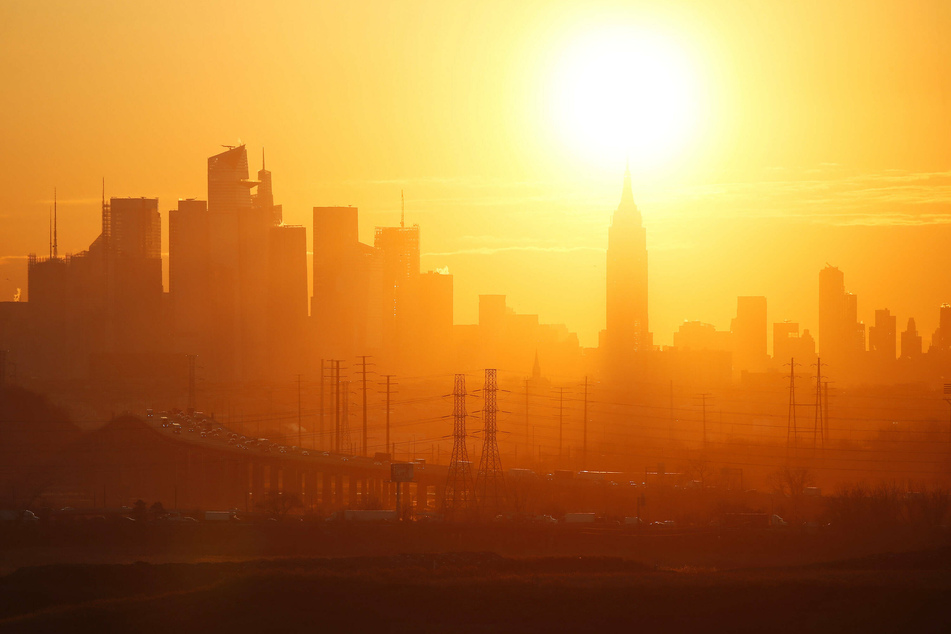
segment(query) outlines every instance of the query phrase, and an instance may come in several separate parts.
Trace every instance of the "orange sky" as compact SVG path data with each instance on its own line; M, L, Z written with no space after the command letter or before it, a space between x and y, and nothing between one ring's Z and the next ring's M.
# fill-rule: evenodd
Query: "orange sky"
M361 207L361 234L370 242L374 225L398 222L400 188L406 191L407 221L421 224L424 268L447 266L456 278L456 323L474 322L478 293L504 293L518 312L539 313L543 322L564 322L592 346L604 321L604 255L607 227L620 195L624 151L592 155L567 142L553 103L565 54L575 42L609 30L659 34L688 60L695 80L695 127L683 151L668 161L635 165L633 187L649 233L651 326L657 343L666 344L682 319L700 319L728 329L737 294L768 295L770 320L793 319L815 329L819 270L827 261L845 270L847 288L859 295L860 318L870 322L875 308L889 307L903 327L914 315L927 341L936 324L938 304L951 300L951 213L949 85L951 81L951 4L935 2L665 3L597 2L362 3L164 2L5 2L0 3L0 57L5 61L0 96L3 129L0 167L0 300L25 284L25 254L47 250L47 210L54 185L60 190L60 252L83 250L97 236L100 178L105 176L108 196L159 196L164 222L177 197L206 197L205 160L225 143L247 142L255 171L263 144L286 221L308 226L313 205L351 204Z

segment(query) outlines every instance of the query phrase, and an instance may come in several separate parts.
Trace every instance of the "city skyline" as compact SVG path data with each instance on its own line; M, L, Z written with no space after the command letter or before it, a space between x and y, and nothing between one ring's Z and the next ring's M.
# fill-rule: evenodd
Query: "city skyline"
M200 356L207 379L222 383L314 372L316 359L348 360L371 354L386 371L413 374L490 365L528 373L529 359L542 357L556 377L592 375L613 384L673 381L723 386L780 369L790 359L832 368L831 375L844 382L889 384L900 376L933 384L942 374L947 352L948 304L938 307L939 327L923 337L914 315L903 332L889 308L876 309L874 321L867 325L858 319L859 296L847 290L844 271L829 264L819 271L818 328L790 320L769 320L768 296L737 296L735 312L726 330L701 320L684 319L672 335L673 345L654 345L648 314L652 297L665 296L666 289L649 289L649 235L633 193L629 166L625 167L620 199L606 237L606 317L597 348L585 348L565 324L542 324L537 314L519 314L503 293L478 294L478 322L465 325L454 318L457 278L446 269L426 270L421 267L421 226L406 224L403 204L398 226L376 226L372 244L360 240L358 207L314 207L311 228L284 223L281 204L275 204L272 172L266 169L264 150L256 180L252 178L246 145L230 146L207 159L207 200L179 199L177 209L169 210L168 284L163 290L160 201L153 198L107 198L103 182L99 236L83 252L58 254L58 204L49 219L49 258L29 254L27 301L1 303L3 321L0 342L31 377L107 378L120 368L127 378L151 376L150 366L175 368L177 357ZM306 248L319 255L309 267Z
M918 334L922 340L922 347L926 352L932 343L932 335L939 326L938 309L948 302L942 301L921 315L896 313L891 307L873 305L874 299L863 298L863 303L857 302L857 293L847 293L853 303L849 309L857 325L862 325L861 345L863 350L871 350L871 332L879 313L883 310L888 310L894 318L904 320L913 319L917 326ZM284 224L282 214L282 205L275 205L272 181L272 172L264 167L264 151L262 148L262 168L257 172L258 180L253 182L260 192L252 194L248 192L248 205L262 209L265 215L269 215L269 219L261 221L276 226L296 227L300 225ZM767 302L766 315L767 321L770 325L770 332L767 338L767 349L770 356L775 356L776 352L773 344L774 338L771 325L786 322L802 324L802 328L811 332L814 339L818 341L822 327L821 323L822 319L821 315L823 298L822 274L818 284L819 310L815 313L819 316L812 322L805 320L800 316L810 314L809 304L798 307L792 316L776 317L774 309L770 314L771 302ZM647 332L649 340L659 339L655 344L661 348L672 345L676 346L676 331L685 324L693 322L708 324L720 330L730 331L734 328L736 316L735 309L732 314L719 323L715 320L697 319L686 317L674 324L675 328L669 331ZM373 233L368 232L365 221L361 222L362 216L357 213L358 207L353 205L329 209L350 210L353 216L352 222L353 226L351 230L358 241L365 243L379 242L382 230L384 236L388 230L395 236L404 229L400 227L381 228L378 224L372 228ZM632 209L637 216L637 224L641 227L642 237L637 239L649 247L650 239L645 237L643 222L640 209L634 201L631 180L630 169L628 165L625 169L622 185L622 202L618 209ZM307 304L309 311L313 311L314 292L314 271L313 248L308 248L305 253L307 264L306 268L308 293ZM174 209L164 213L158 212L159 244L169 244L171 232L171 219L175 213ZM169 250L160 248L156 252L161 256L163 272L162 279L163 288L166 293L170 292L172 275L169 264ZM424 251L420 251L418 234L419 224L415 222L414 227L406 228L405 231L417 231L415 259L417 260L416 269L425 270L420 266L419 261L439 262ZM13 275L21 274L25 278L27 259L24 255L21 263L16 259L11 262L7 261L7 268L11 270ZM670 294L663 289L659 289L654 291L650 303L638 300L649 306L655 302L663 303ZM316 221L316 215L314 221L302 227L307 233L307 246L312 247L314 243L314 229ZM474 298L454 294L453 313L458 314L458 304L463 303L471 303ZM206 204L204 200L200 200L193 198L178 198L179 214L184 205L186 209L194 201ZM48 239L52 250L58 224L50 220ZM17 287L20 301L29 301L28 284ZM157 209L163 205L158 199L148 199L144 197L131 197L129 198L116 198L116 200L156 200ZM475 315L471 316L468 322L455 319L453 324L475 323L478 319L478 306ZM611 229L609 225L603 250L605 254L609 253L608 246L610 242ZM245 144L237 146L223 146L229 149L224 152L222 156L234 151L235 148L242 148L246 155ZM400 222L405 224L405 203L401 202L400 217ZM839 268L826 262L823 271L839 271ZM897 341L896 348L901 351L901 339L900 335L903 330L899 329L896 333ZM766 295L761 296L771 300L782 299L782 294ZM589 345L582 346L595 348L604 345L604 341L596 341ZM867 323L857 315L870 313L871 318ZM455 286L467 288L466 279L460 278L461 284L457 281ZM73 253L79 253L84 249L74 252L65 248L61 250L63 256ZM598 308L595 304L584 307L590 312L597 312ZM451 273L448 266L438 267L429 268L444 271ZM514 298L504 293L488 293L507 296L507 301L511 302ZM103 179L102 188L102 196L106 194L106 184ZM605 320L599 330L603 332L608 319L605 315ZM99 210L98 215L102 216L108 205ZM850 277L850 285L857 275L853 272ZM250 175L250 166L244 165L241 169L247 170ZM653 268L645 266L645 275ZM463 315L467 315L473 311L462 311ZM833 352L832 357L838 356L838 352ZM577 333L583 341L582 333ZM318 209L323 207L315 206L314 210ZM212 194L213 199L218 195ZM930 323L935 325L929 328ZM612 215L617 216L617 211ZM723 297L718 299L723 302ZM429 217L423 213L423 217ZM817 305L814 300L812 304Z
M951 152L951 0L800 2L721 0L162 0L0 0L0 121L0 592L0 624L29 631L261 632L275 630L379 632L913 632L951 632Z
M249 20L250 11L204 21L206 6L184 27L143 7L119 14L104 5L98 15L113 24L117 43L89 49L86 66L74 69L66 52L81 47L71 26L87 24L73 7L57 3L51 16L15 3L1 7L10 32L3 45L34 59L38 84L19 70L8 78L4 112L13 129L0 171L15 184L0 195L6 231L0 240L0 298L9 299L24 286L22 258L45 245L48 208L54 186L60 190L60 245L77 253L97 235L99 187L103 174L111 195L156 197L169 209L179 197L203 197L204 185L196 159L239 136L264 147L288 224L307 225L312 206L348 204L361 208L360 239L370 243L373 227L397 224L400 190L405 190L408 216L428 226L423 268L448 267L461 281L455 313L462 324L476 321L478 294L504 293L518 310L568 324L586 346L595 346L603 316L603 237L616 204L616 188L626 152L619 148L581 152L545 105L574 74L562 61L603 28L652 32L662 49L676 48L703 112L691 144L673 158L647 170L641 160L632 162L633 187L652 240L651 288L690 290L653 297L651 320L657 343L668 345L684 318L729 327L735 296L768 295L770 321L789 319L817 329L814 272L828 262L850 273L853 292L876 303L859 305L859 318L869 325L877 308L887 307L902 320L914 315L926 339L938 324L931 308L947 301L938 272L950 265L940 245L951 233L947 212L948 167L942 145L944 91L940 78L951 55L929 55L928 50L945 50L943 4L845 4L830 13L809 6L790 16L774 6L716 11L684 3L666 9L608 4L616 24L566 3L514 14L507 28L492 23L492 8L468 16L453 8L429 8L434 22L367 5L312 9L297 23L352 25L318 42L300 28L279 30L286 8ZM257 75L259 89L207 56L202 64L188 64L160 33L178 30L190 41L222 51ZM382 16L459 62L454 71L471 82L439 89L445 70L380 23ZM207 86L216 86L213 115L201 107L172 117L154 95L183 90L203 101ZM129 57L113 55L115 45L152 37L156 45ZM581 301L567 304L549 292L562 279L572 280ZM106 124L86 89L109 98L113 126ZM344 66L362 79L360 93L351 93ZM890 253L907 268L894 273L880 253ZM505 273L523 266L544 284ZM113 76L134 78L119 92L105 79ZM492 54L465 54L470 37ZM365 59L343 41L349 38L370 52ZM810 23L829 25L801 40ZM913 91L916 99L901 99L895 86ZM392 80L411 68L406 88ZM227 36L232 32L255 33L243 42ZM847 73L860 57L863 74ZM788 22L799 29L769 29ZM285 133L288 122L301 134ZM748 249L752 236L763 245ZM320 99L323 90L340 98Z

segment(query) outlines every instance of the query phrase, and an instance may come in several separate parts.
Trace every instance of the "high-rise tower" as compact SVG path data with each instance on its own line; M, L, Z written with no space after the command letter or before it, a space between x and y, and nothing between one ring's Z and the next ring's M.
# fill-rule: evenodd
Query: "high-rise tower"
M209 158L207 172L208 180L209 256L212 295L209 302L213 308L212 319L216 326L215 338L217 351L215 364L237 377L247 378L264 373L267 341L267 267L268 229L271 225L271 211L253 205L251 189L260 183L250 179L246 146L239 145Z
M641 214L633 199L630 172L628 167L625 171L621 201L614 215L608 234L608 244L606 262L606 322L605 343L611 356L624 358L630 353L648 351L652 348L652 336L648 328L648 267L646 241L646 231L643 226Z
M857 296L845 291L844 274L838 268L828 265L819 273L819 351L823 360L827 360L834 370L850 367L856 363L860 354L865 351L865 326L857 320Z
M266 167L263 147L262 149L262 166L257 175L258 184L256 193L252 194L252 202L253 206L268 213L272 224L276 226L281 225L283 221L282 205L275 205L274 200L272 182L272 174Z

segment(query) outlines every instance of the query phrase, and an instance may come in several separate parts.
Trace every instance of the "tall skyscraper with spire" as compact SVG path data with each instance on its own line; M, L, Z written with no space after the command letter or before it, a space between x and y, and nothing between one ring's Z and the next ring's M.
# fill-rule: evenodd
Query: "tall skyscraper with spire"
M648 327L648 267L646 241L646 231L643 226L641 214L633 198L629 166L625 171L623 189L620 203L614 214L608 234L608 244L606 260L606 328L602 342L614 366L634 353L649 351L653 347L652 337Z
M252 194L252 202L255 207L263 210L269 213L271 219L271 223L276 226L281 225L283 221L282 209L282 205L275 205L274 200L272 184L272 176L270 171L266 169L264 150L262 147L262 166L257 175L258 184L256 193Z

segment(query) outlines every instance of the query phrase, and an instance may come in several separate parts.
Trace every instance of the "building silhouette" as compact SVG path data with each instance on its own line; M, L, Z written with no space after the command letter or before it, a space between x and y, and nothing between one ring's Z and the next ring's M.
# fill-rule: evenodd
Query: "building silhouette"
M941 304L939 311L939 324L932 337L930 350L939 353L946 353L951 351L951 304Z
M310 334L307 329L308 317L307 263L306 258L307 243L306 229L302 226L281 225L270 227L268 234L267 320L269 375L276 378L305 372L308 366L307 358L310 348L306 343Z
M262 147L262 166L258 173L257 177L258 183L256 191L252 196L252 204L254 208L262 210L270 215L271 224L277 226L283 224L283 214L282 205L275 205L274 201L272 181L272 176L270 171L266 169L265 163L264 151Z
M161 247L161 223L157 198L111 198L109 206L110 221L105 245L106 281L108 312L112 328L112 335L105 349L115 353L145 353L157 351L158 330L162 322L163 298Z
M479 295L478 325L454 325L454 334L456 353L456 364L462 367L490 367L495 365L519 372L528 372L539 357L545 360L546 368L556 374L563 375L575 373L582 365L582 352L577 335L562 324L540 324L539 314L519 314L506 304L506 295Z
M358 242L358 210L354 207L313 207L313 290L311 310L318 357L326 359L349 359L369 348L369 292L373 266L373 248Z
M765 296L739 296L737 300L737 312L732 324L733 340L733 363L734 373L738 375L743 372L761 372L765 370L767 361L767 301Z
M909 318L906 330L901 333L901 351L900 349L901 358L913 360L918 359L922 353L922 337L918 332L914 318Z
M68 379L109 378L116 376L142 376L155 362L155 355L166 350L167 337L163 327L166 307L163 300L160 218L157 198L113 198L107 203L103 196L101 212L102 232L86 251L61 257L53 248L49 258L28 257L28 286L30 298L31 327L23 336L28 339L29 359L24 370L33 375Z
M869 353L875 359L881 362L890 362L895 360L897 356L897 318L887 309L875 310L875 324L869 328Z
M788 364L791 358L797 359L797 363L805 365L813 363L816 357L816 348L815 341L808 329L804 329L800 335L800 324L796 322L785 321L773 324L773 368L782 369L784 364Z
M270 218L261 211L253 209L250 189L258 183L249 179L248 160L245 146L241 145L210 157L207 162L209 228L209 251L211 278L211 319L214 325L215 364L221 373L221 378L247 378L256 368L261 368L261 356L266 320L262 298L266 296L266 229L270 224Z
M212 315L222 312L215 309L213 302L217 296L212 290L210 251L210 228L207 201L192 199L179 199L177 208L169 211L169 296L172 309L172 321L175 350L182 354L197 354L202 358L203 366L214 367L212 342L213 324Z
M836 267L828 266L820 271L819 280L819 355L824 361L840 369L853 368L860 361L861 355L865 350L865 326L857 320L857 296L845 291L844 274Z
M648 265L646 241L646 230L643 225L640 211L634 201L629 168L626 167L621 199L613 217L608 233L608 244L606 258L606 328L601 342L610 371L626 373L634 354L652 351L653 343L648 321Z
M179 200L178 208L169 212L169 287L175 351L181 354L198 354L205 378L223 381L261 379L293 359L297 369L304 351L304 330L307 316L306 229L280 225L279 206L274 206L270 172L262 168L263 181L250 180L246 147L242 144L210 157L207 162L208 202L194 199Z
M374 247L377 251L381 269L382 331L384 354L393 361L412 355L417 344L412 336L414 325L421 317L419 306L420 245L418 224L407 228L402 220L399 227L375 227Z

